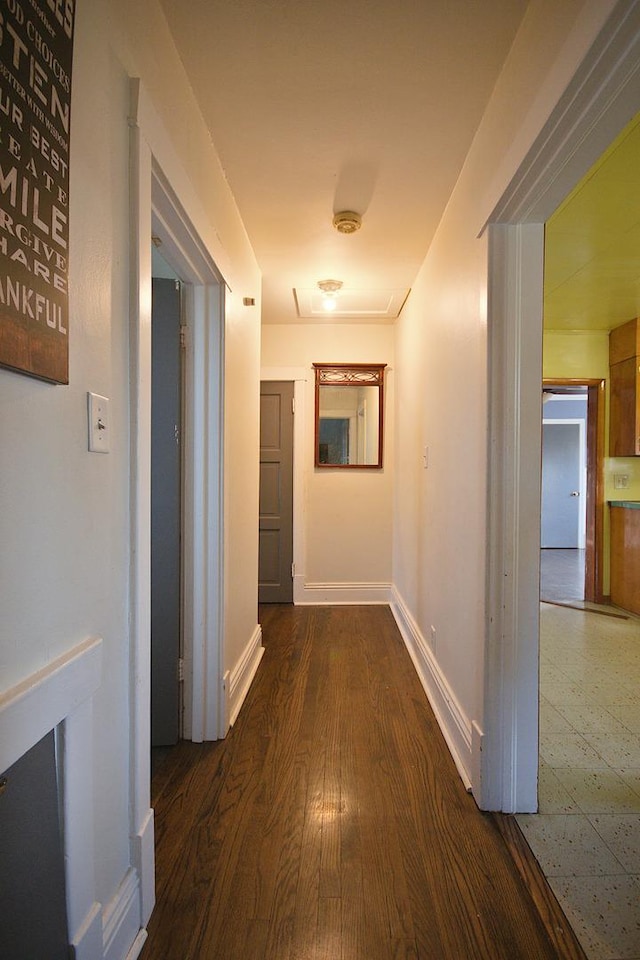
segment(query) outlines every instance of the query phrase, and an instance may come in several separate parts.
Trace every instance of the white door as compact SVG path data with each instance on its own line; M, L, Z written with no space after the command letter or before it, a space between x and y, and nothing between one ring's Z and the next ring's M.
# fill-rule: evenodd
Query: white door
M583 455L580 422L556 422L548 421L543 423L542 464L542 506L541 547L546 548L576 548L584 546L582 515L584 511L583 478Z

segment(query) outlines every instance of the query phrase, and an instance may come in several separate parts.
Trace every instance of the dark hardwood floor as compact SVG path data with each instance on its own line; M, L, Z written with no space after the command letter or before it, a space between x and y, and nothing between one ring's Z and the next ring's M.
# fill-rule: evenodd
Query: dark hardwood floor
M152 788L156 816L157 902L141 960L485 960L577 960L584 956L529 855L504 820L480 812L460 781L388 607L310 607L266 606L260 612L266 653L241 714L225 741L211 744L181 743L157 762ZM519 861L511 855L508 843L516 844Z

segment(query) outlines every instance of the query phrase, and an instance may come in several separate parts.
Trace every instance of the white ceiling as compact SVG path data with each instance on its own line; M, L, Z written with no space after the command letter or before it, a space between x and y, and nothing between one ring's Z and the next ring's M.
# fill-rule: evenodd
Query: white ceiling
M263 323L298 322L298 305L323 279L340 279L351 298L348 318L353 319L359 291L377 301L392 290L400 306L424 258L526 6L524 0L198 0L161 0L175 41L242 216L263 275ZM362 229L351 235L340 235L332 226L333 213L351 209L362 215ZM372 311L372 317L384 323L386 318Z

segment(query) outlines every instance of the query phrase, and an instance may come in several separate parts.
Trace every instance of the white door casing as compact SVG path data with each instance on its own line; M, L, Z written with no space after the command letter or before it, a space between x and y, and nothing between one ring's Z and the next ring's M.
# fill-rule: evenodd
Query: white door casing
M539 620L540 412L544 222L640 108L640 2L618 2L488 221L489 239L489 382L488 558L485 649L484 727L479 780L473 791L481 808L519 813L537 810L538 660Z
M163 255L185 283L185 318L187 325L185 376L188 387L185 398L184 567L185 702L185 735L194 740L213 740L227 733L223 689L223 495L224 283L216 264L200 238L203 232L197 228L202 211L161 122L138 79L131 79L130 131L131 171L131 352L130 368L131 446L131 725L132 729L131 808L132 861L141 881L141 926L145 926L155 903L153 813L150 807L150 486L151 436L151 235L161 239ZM225 261L223 249L213 253Z

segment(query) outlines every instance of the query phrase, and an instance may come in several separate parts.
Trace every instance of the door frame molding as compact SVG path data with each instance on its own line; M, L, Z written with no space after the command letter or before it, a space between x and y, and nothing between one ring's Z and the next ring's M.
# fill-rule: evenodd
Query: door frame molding
M488 299L489 422L487 523L488 541L485 642L484 726L479 779L473 790L481 808L513 813L537 811L540 490L539 473L540 465L544 223L640 108L640 2L620 0L611 12L487 222L489 246Z
M224 280L201 237L207 235L201 208L155 109L138 78L130 79L131 290L130 369L131 596L130 601L131 645L131 828L132 862L140 879L140 926L145 927L155 903L155 870L153 812L150 805L150 479L151 450L151 235L161 238L164 256L184 282L188 330L186 361L184 552L185 570L184 613L185 655L190 646L191 663L186 671L187 731L193 740L214 740L226 733L223 687L224 591L224 488ZM213 254L226 261L225 251L214 249Z

